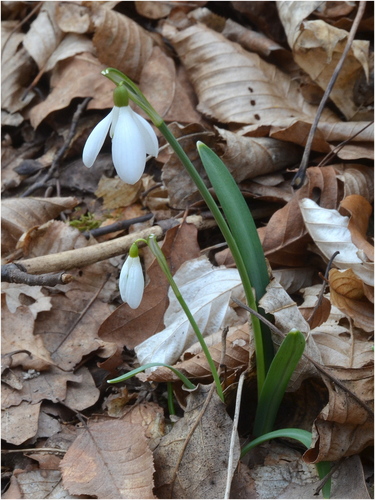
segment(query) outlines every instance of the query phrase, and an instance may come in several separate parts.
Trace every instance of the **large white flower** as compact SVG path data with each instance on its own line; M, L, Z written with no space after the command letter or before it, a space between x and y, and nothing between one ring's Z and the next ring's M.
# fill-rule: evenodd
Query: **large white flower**
M118 175L125 183L134 184L140 179L144 171L147 154L154 156L158 156L158 143L156 135L149 123L142 117L136 113L128 106L114 106L110 113L102 120L98 123L89 136L84 147L83 154L83 162L85 166L90 168L94 163L109 131L112 139L112 157L114 165Z
M124 264L120 273L119 282L120 295L123 301L129 305L133 309L138 308L142 300L144 289L144 278L139 256L133 257L129 255Z

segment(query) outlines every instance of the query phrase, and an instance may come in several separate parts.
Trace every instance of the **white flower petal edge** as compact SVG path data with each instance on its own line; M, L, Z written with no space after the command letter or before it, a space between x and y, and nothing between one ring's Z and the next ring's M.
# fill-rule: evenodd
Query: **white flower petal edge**
M141 178L145 167L146 155L145 139L141 129L135 121L130 107L120 107L118 118L116 125L112 142L112 159L118 175L125 183L134 184Z
M153 129L149 123L141 116L135 112L130 108L132 114L134 119L138 126L142 131L142 135L144 139L146 148L146 153L155 157L157 157L159 148L158 143L157 137Z
M144 278L142 268L139 257L129 257L126 260L122 268L119 279L119 287L122 300L127 303L133 309L138 308L142 300L144 289Z
M110 113L103 119L97 124L90 134L86 142L83 150L82 159L85 166L89 168L93 165L103 145L109 129L111 125L113 117L113 108Z

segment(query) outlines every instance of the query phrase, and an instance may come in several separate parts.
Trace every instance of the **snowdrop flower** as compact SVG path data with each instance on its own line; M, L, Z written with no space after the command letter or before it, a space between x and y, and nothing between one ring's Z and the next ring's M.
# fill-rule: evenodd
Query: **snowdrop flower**
M129 254L120 272L119 283L120 294L123 301L129 305L133 309L138 308L142 300L144 288L144 278L139 256L138 253L138 248L136 244L133 244L129 250Z
M114 165L118 175L125 183L134 184L141 178L145 167L146 157L146 153L156 157L158 154L158 143L156 135L149 123L142 117L133 111L128 104L128 94L126 88L120 85L114 91L114 106L110 113L102 120L98 123L89 136L84 147L83 154L83 162L88 169L93 165L102 147L108 132L109 132L112 139L112 157Z

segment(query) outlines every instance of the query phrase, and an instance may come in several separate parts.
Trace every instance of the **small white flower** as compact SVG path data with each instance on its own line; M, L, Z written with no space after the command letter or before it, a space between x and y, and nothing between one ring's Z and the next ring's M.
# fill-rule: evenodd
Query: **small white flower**
M128 106L114 106L110 113L102 120L98 123L89 136L84 147L83 154L83 162L88 169L93 165L102 147L108 132L109 132L112 139L112 157L114 165L118 175L125 183L134 184L141 178L145 167L146 155L158 156L158 143L156 135L149 123L142 117L136 113Z
M122 268L119 279L119 287L122 300L129 305L132 309L138 308L142 300L144 289L144 278L139 256L133 257L129 255Z

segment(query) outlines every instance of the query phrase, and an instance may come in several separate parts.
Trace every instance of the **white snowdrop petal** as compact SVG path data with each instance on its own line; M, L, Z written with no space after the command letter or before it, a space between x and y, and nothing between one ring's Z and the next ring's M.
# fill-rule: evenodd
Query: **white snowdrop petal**
M97 124L90 134L86 142L83 150L82 159L85 166L89 168L93 165L103 145L112 121L113 109L108 115Z
M120 108L116 106L114 106L113 111L112 121L109 133L112 140L114 133L114 132L118 119Z
M127 303L131 308L135 309L139 307L143 296L144 286L144 278L142 268L139 257L131 257L129 256L125 262L120 273L119 284L120 294L123 301Z
M146 153L156 157L158 156L158 149L159 149L157 137L153 129L149 123L141 116L132 110L131 110L134 120L137 124L142 134L145 144L146 149Z
M121 107L119 113L118 120L115 128L112 143L112 159L118 175L125 183L131 184L135 184L141 177L145 168L146 154L145 144L141 133L131 114L130 107Z

